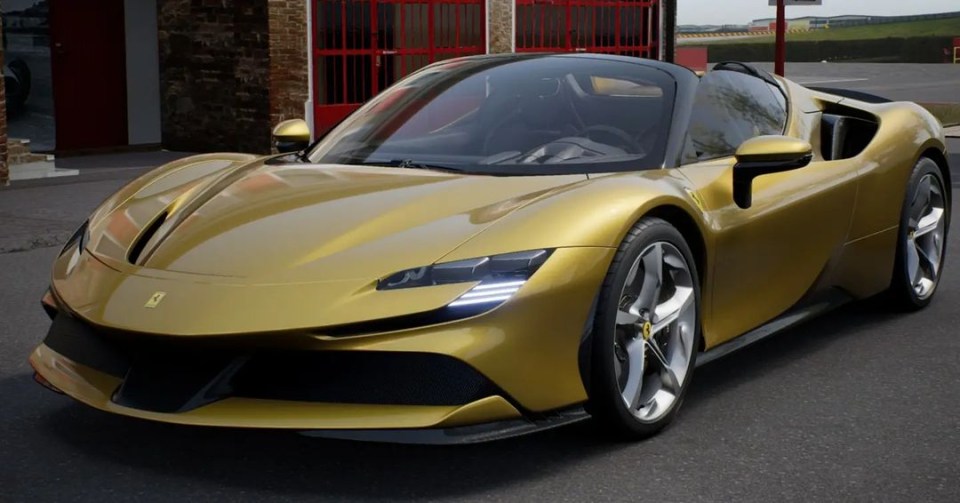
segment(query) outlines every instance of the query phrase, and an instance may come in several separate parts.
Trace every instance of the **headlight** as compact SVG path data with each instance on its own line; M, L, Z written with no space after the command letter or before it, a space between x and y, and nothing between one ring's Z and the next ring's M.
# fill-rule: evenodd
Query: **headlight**
M472 306L488 309L511 298L548 258L553 250L532 250L522 252L512 253L430 265L398 272L380 280L377 286L377 290L393 290L446 284L476 282L476 286L451 303L448 307Z

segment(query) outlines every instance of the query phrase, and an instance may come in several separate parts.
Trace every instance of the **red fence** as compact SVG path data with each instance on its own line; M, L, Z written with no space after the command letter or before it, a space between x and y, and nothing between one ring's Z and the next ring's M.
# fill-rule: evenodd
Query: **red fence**
M658 59L659 55L661 24L660 16L661 0L516 0L516 52L536 52L549 51L613 53Z
M315 132L324 132L369 99L404 76L435 61L485 52L485 0L312 0L313 31Z

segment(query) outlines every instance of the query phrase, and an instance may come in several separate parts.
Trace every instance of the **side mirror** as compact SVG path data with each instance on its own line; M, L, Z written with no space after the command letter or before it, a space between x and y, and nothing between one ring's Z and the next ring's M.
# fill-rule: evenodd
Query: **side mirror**
M301 119L290 119L282 122L275 127L272 134L277 151L281 153L287 153L300 151L305 149L310 145L311 135L309 127L305 121Z
M783 136L761 136L746 141L739 147L736 153L737 163L733 170L733 195L735 203L741 208L746 209L752 207L752 188L753 180L759 176L803 168L811 162L813 157L812 148L809 142L795 138Z

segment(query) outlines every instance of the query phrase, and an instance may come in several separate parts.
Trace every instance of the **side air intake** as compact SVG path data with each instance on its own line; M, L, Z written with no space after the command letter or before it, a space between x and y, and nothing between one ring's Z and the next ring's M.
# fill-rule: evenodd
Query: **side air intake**
M879 122L876 116L862 110L837 104L828 104L823 111L821 125L821 152L824 159L829 161L853 158L861 154L875 138L879 128Z

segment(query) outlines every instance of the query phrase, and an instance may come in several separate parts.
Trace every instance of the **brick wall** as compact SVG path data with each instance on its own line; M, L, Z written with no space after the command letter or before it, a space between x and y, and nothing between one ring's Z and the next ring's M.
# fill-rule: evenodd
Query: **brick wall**
M0 79L0 186L4 186L8 184L8 180L7 145L6 101L5 94L5 87L3 79ZM0 68L3 68L3 48L0 44ZM2 24L2 19L0 19L0 24Z
M307 47L308 42L307 35L306 4L305 0L268 0L269 15L270 91L270 126L291 118L304 118L304 104L309 98Z
M158 24L160 56L162 128L163 144L168 149L190 151L211 151L215 150L257 152L269 152L270 101L267 91L270 86L268 15L267 0L159 0L158 5Z
M308 99L307 39L306 0L158 0L158 15L160 54L162 126L163 144L168 150L209 151L218 150L269 153L271 125L286 119L304 117L304 104Z

